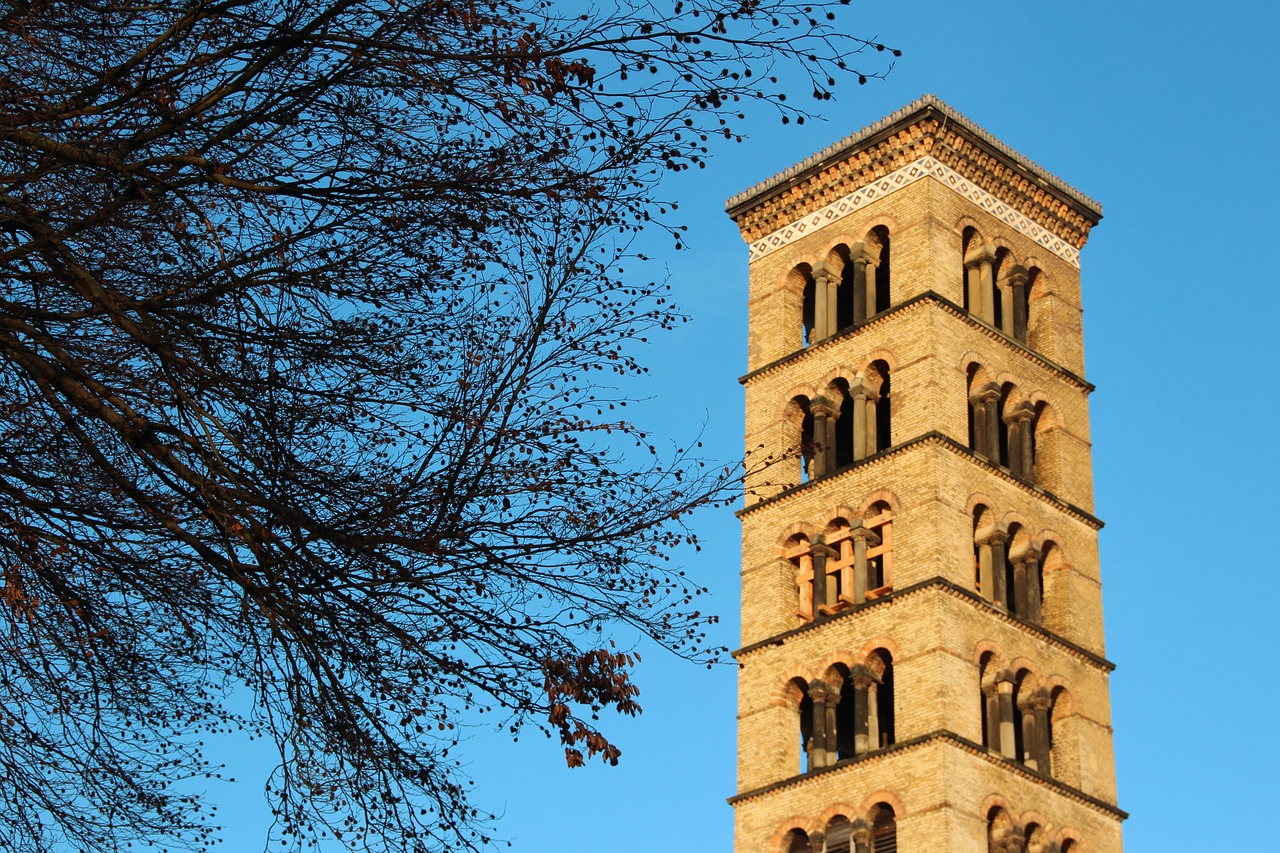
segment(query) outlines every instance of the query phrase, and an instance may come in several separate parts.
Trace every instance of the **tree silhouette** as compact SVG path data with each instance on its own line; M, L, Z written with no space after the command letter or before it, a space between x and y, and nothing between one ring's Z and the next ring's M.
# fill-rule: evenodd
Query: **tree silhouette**
M470 806L457 768L458 726L479 716L513 728L536 724L562 739L569 764L620 755L596 725L600 709L637 714L632 655L609 643L614 628L703 660L706 617L691 607L699 588L669 561L691 509L730 495L736 473L704 467L692 450L667 451L623 416L625 377L642 372L635 343L680 321L662 285L632 279L630 241L645 226L681 233L656 194L661 173L703 164L711 136L735 137L742 102L766 98L786 121L805 117L768 88L774 65L792 67L822 100L846 66L856 52L884 47L842 34L827 6L749 0L565 5L531 0L154 0L149 3L38 0L6 4L0 23L0 551L3 575L0 642L0 848L114 850L138 841L199 850L217 841L217 825L189 782L217 772L200 739L240 727L275 744L281 761L268 786L278 839L297 849L326 834L362 850L474 849L486 845L491 820Z

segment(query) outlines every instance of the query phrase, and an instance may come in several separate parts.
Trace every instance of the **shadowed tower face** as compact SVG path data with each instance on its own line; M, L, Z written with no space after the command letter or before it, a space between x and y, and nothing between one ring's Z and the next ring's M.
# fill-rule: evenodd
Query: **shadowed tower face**
M928 96L728 202L750 250L749 371L746 376L746 443L754 463L743 510L742 645L740 652L738 786L734 805L736 853L1121 853L1121 812L1116 797L1097 543L1081 318L1079 252L1102 212L1096 203L1012 151L944 104Z

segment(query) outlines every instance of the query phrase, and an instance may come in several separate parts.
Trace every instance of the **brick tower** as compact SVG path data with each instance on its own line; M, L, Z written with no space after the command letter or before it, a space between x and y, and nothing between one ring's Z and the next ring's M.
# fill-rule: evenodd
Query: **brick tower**
M1122 812L1116 800L1097 540L1101 522L1093 516L1088 401L1082 346L1079 252L1102 213L1095 202L1022 157L933 97L926 97L730 200L728 209L750 246L749 361L746 377L746 441L751 461L743 523L738 791L733 797L736 853L1120 853Z

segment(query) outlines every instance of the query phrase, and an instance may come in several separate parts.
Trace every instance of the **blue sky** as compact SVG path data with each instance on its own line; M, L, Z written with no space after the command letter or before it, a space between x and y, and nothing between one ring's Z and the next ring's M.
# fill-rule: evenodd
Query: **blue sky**
M1280 244L1280 170L1272 161L1280 128L1277 6L1260 2L1178 3L1112 2L1036 2L854 4L851 29L905 51L888 80L846 88L821 108L826 121L786 127L762 111L749 118L747 142L721 148L709 168L668 182L665 195L679 199L691 249L660 258L692 323L653 344L642 420L680 440L706 425L707 454L728 461L741 453L742 391L736 380L745 365L746 248L723 209L724 199L929 92L1102 204L1106 215L1082 253L1087 376L1098 388L1091 399L1097 514L1107 522L1101 540L1108 656L1119 665L1111 680L1120 805L1133 814L1125 828L1126 850L1262 849L1271 829L1262 823L1280 793L1276 645L1280 586L1273 543L1280 466L1272 429L1278 410L1280 282L1274 263ZM731 851L735 742L734 670L708 670L650 651L639 673L645 714L610 725L624 752L621 766L566 770L558 745L529 734L518 744L479 728L467 753L478 804L503 812L498 834L523 851ZM713 589L725 645L737 641L738 521L725 509L696 519L704 550L682 554L689 571ZM250 771L222 808L229 850L259 849L266 824L251 746L228 742L228 759Z

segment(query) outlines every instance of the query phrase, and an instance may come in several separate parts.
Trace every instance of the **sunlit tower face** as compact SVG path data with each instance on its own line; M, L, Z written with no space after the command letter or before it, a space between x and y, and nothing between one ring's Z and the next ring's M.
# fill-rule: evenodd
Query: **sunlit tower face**
M728 207L750 249L748 372L744 378L749 469L744 507L737 792L732 798L737 853L1062 852L1120 853L1123 812L1117 807L1107 677L1113 666L1105 657L1088 414L1081 320L1079 252L1102 213L1097 203L1033 164L939 101L929 96L730 200Z

